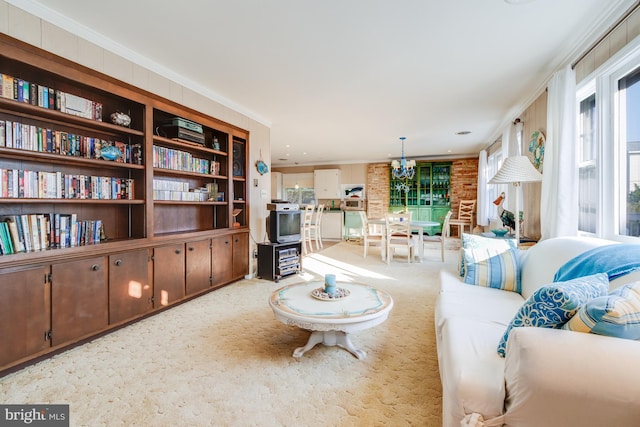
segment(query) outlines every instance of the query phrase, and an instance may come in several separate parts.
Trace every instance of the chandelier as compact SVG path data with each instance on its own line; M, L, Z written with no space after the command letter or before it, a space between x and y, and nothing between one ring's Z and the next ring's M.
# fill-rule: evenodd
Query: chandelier
M392 174L395 179L399 179L410 180L414 178L415 172L415 160L406 160L404 153L404 142L407 137L400 137L402 145L402 153L400 161L394 159L391 164L392 170Z

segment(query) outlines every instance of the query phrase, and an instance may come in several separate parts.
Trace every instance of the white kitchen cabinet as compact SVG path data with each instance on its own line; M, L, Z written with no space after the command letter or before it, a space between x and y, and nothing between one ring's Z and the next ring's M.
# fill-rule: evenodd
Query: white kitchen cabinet
M341 199L341 190L340 169L319 169L314 171L314 187L316 199Z
M323 240L341 240L343 233L343 211L324 211L322 219L321 232L321 236Z

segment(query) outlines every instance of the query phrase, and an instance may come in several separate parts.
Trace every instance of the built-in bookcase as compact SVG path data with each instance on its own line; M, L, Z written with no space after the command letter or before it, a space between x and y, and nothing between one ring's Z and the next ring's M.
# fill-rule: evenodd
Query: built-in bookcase
M248 133L212 117L155 96L7 37L3 35L0 56L0 73L3 82L0 102L0 171L3 182L0 195L0 217L35 214L72 215L79 221L100 220L102 243L229 230L248 227L247 172ZM163 124L177 119L199 124L203 140L197 142L164 132ZM126 126L112 123L111 113L123 113L131 120ZM0 256L0 265L11 262L11 251ZM107 147L116 147L118 156L106 156ZM47 249L60 249L54 242Z

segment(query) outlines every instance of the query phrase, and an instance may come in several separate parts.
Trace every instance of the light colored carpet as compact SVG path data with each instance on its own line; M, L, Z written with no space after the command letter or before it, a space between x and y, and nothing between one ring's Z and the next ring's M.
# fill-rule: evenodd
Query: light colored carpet
M389 266L381 261L376 248L364 260L361 245L343 242L304 258L304 272L276 283L257 279L241 281L80 346L0 379L1 386L0 399L3 403L69 403L71 426L441 426L441 391L436 354L433 319L438 271L442 268L455 269L457 252L447 251L445 263L440 262L439 246L427 249L424 263L407 264L400 256ZM354 281L379 287L392 295L395 305L385 323L351 335L353 345L368 352L365 360L359 360L342 348L319 345L300 358L292 358L294 348L305 345L309 332L276 321L267 302L272 291L284 285L321 278L327 272L337 273L339 281Z

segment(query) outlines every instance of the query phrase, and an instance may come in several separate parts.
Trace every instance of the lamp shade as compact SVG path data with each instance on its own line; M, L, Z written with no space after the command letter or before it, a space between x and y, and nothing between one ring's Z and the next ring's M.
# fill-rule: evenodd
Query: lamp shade
M527 156L512 156L505 159L500 169L496 174L489 182L491 184L514 183L542 181L542 175L535 168Z

